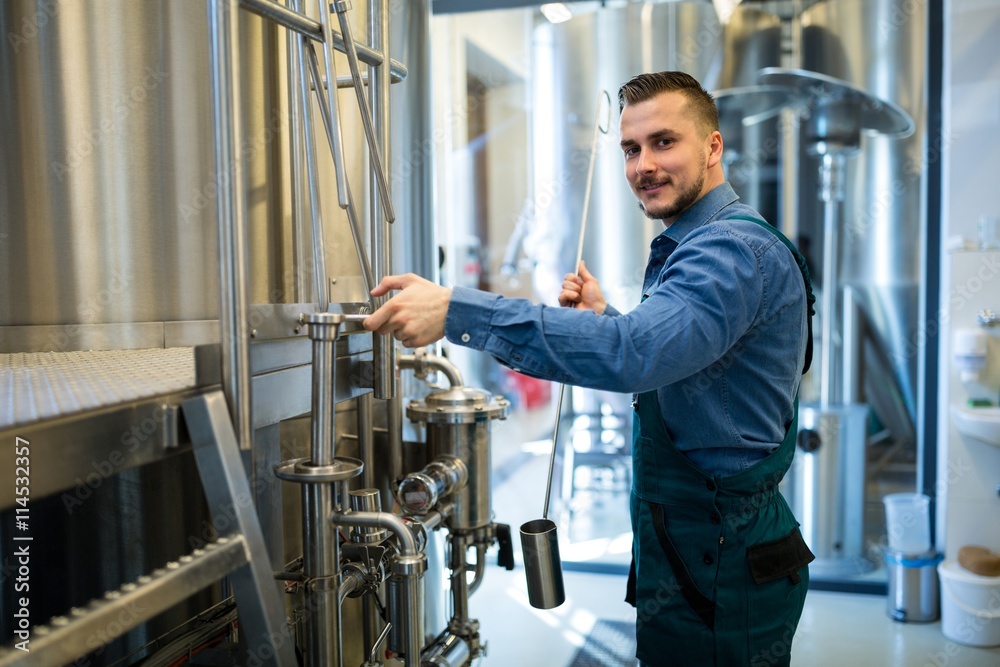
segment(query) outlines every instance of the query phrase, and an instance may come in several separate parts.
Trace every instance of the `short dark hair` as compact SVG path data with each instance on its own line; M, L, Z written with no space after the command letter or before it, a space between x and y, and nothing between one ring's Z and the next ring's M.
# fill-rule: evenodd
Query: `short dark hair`
M664 92L679 92L685 95L696 115L697 119L708 132L719 130L718 111L714 99L693 76L681 71L663 71L637 75L621 86L618 93L619 111L623 110L626 105L646 101Z

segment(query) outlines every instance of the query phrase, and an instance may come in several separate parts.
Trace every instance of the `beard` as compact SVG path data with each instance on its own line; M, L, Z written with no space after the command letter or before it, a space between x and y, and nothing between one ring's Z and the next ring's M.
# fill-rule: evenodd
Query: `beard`
M655 220L665 220L674 218L686 210L698 200L706 179L706 173L704 169L693 182L687 187L679 190L673 202L667 203L657 207L646 208L640 200L638 204L641 211L649 218Z

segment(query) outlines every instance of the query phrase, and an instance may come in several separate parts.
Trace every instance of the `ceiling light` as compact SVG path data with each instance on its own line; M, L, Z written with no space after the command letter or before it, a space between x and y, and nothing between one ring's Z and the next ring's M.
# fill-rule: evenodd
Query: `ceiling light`
M545 16L547 20L554 24L562 23L573 17L571 10L562 2L542 4L540 8L541 13Z

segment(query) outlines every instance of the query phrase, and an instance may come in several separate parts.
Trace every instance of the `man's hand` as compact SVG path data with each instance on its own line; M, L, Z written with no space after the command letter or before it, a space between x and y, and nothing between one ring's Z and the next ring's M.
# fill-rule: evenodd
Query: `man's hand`
M372 296L380 297L394 290L401 290L374 313L363 321L364 329L382 334L391 334L407 348L416 348L431 344L444 337L446 317L452 291L411 273L406 275L386 276L371 292Z
M567 274L562 285L562 290L558 298L559 304L564 307L573 307L577 309L584 309L591 310L598 314L603 314L607 304L599 285L598 280L585 268L585 263L581 261L578 268L578 274Z

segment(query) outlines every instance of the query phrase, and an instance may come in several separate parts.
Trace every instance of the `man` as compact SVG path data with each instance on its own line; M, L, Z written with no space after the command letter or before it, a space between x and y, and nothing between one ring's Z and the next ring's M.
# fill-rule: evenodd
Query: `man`
M559 299L564 308L552 308L463 288L446 289L412 275L387 277L372 294L402 290L364 322L367 329L392 334L407 347L424 346L446 335L451 342L486 351L522 372L562 383L637 394L633 446L633 487L631 502L634 545L628 597L637 609L637 656L644 665L786 665L808 584L808 563L813 559L777 486L791 461L796 433L797 388L807 357L811 292L801 256L750 207L742 205L725 179L721 163L723 146L714 99L691 77L678 71L636 76L619 90L621 143L627 179L645 215L663 221L665 230L653 240L644 280L642 303L624 316L606 304L598 283L581 262L579 276L567 275Z

